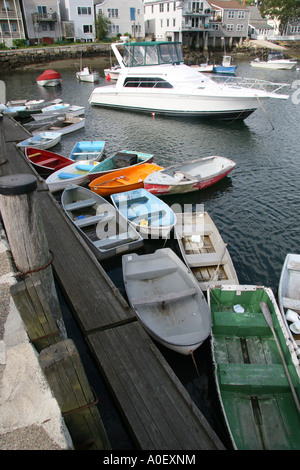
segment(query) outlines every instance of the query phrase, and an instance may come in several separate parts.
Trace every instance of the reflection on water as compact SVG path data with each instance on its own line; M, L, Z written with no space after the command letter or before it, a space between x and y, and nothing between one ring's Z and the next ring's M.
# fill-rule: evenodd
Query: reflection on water
M259 284L271 287L276 295L282 265L287 252L299 253L300 197L300 164L299 141L300 105L293 104L291 98L286 101L276 100L265 104L243 122L216 122L205 120L170 118L111 110L89 105L88 99L95 84L78 82L75 76L76 68L73 61L64 61L46 66L32 67L0 75L7 85L7 99L49 99L60 98L65 102L86 106L86 127L76 133L63 136L61 143L52 150L68 156L77 140L106 140L106 156L122 149L128 149L153 153L155 163L163 166L210 155L222 155L235 161L237 165L229 176L214 186L199 192L163 198L170 204L204 204L204 210L209 212L228 246L241 283ZM273 71L254 69L245 61L238 68L239 76L289 83L299 79L299 71ZM63 86L53 89L48 89L37 86L35 79L46 68L53 68L62 74ZM109 59L94 59L84 59L84 65L91 65L101 73L100 85L106 85L103 68L109 65ZM113 261L107 261L106 266L115 282L120 283L121 275L120 266ZM199 400L205 399L206 387L204 373L201 388L194 374L194 386ZM179 376L186 373L187 362L171 354L170 362L184 361L184 366L177 372ZM201 363L204 353L201 347L196 355ZM187 386L192 382L191 377L182 377ZM195 373L192 363L189 370Z

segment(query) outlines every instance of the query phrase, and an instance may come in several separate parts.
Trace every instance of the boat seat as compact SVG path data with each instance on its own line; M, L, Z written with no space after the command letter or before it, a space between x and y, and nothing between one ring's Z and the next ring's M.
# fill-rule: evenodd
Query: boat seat
M287 267L289 270L293 270L300 271L300 262L298 262L294 260L290 259Z
M85 217L75 220L74 222L77 227L81 228L96 224L103 221L106 222L113 219L114 217L114 215L109 216L105 216L102 214L98 215L89 217Z
M197 224L191 224L187 223L182 226L182 236L185 237L191 236L197 234L201 235L201 236L213 234L213 229L211 225L209 224L202 224L201 221ZM179 224L179 230L181 230L181 226L179 221L178 226ZM195 233L196 228L197 229L197 233Z
M63 172L61 173L59 173L58 176L60 179L68 179L75 178L77 175L75 173L71 173Z
M87 199L86 199L78 201L71 203L65 205L65 209L69 211L85 208L93 206L96 202L95 199L91 198Z
M139 215L129 215L127 216L128 220L132 220L133 221L136 223L141 220L146 219L152 218L158 216L163 216L167 213L166 212L163 208L163 210L153 211L152 212Z
M294 310L300 310L300 299L296 299L285 297L283 297L282 302L284 307L288 309L288 308Z
M93 243L96 248L103 249L110 249L116 246L117 246L132 242L138 239L136 238L138 237L134 237L134 234L131 235L127 232L121 234L110 237L93 242Z
M54 157L50 157L52 158L49 158L45 160L44 160L38 164L44 165L47 165L52 163L56 163L59 162L59 159Z
M244 392L250 395L258 393L261 394L264 389L267 395L274 392L281 392L286 391L290 388L288 380L285 374L284 366L281 364L247 364L219 363L217 367L220 389L225 391Z
M231 311L217 311L213 313L213 331L214 335L228 335L232 336L235 335L240 337L249 336L272 336L272 333L264 318L263 314L260 312L255 313L253 312L249 312L245 315Z
M154 295L150 298L149 299L145 298L141 298L133 299L131 301L132 305L136 306L139 305L148 305L157 303L161 303L178 300L196 295L198 293L197 288L193 287L182 291L173 292L169 293L165 293L158 295Z
M124 200L124 203L125 203L129 206L133 204L139 203L143 203L149 200L148 199L146 196L136 196L138 197L134 197L129 200ZM123 201L117 201L122 203L123 203Z
M206 266L210 266L217 265L221 262L224 257L224 253L216 252L214 253L189 254L186 254L187 264L191 267Z

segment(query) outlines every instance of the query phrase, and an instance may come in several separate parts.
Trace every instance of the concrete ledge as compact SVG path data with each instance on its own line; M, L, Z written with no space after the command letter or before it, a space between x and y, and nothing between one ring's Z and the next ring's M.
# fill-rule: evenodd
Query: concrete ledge
M40 368L37 352L30 343L21 318L10 294L10 285L16 282L10 251L3 227L0 222L0 450L69 450L73 449L72 441L63 419L58 405Z

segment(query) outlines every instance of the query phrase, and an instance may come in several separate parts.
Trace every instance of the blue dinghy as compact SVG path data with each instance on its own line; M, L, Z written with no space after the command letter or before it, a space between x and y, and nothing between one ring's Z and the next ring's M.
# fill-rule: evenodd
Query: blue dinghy
M167 238L169 235L176 222L176 216L172 209L163 201L143 188L121 193L112 194L111 197L113 203L123 216L129 220L132 224L141 234L150 235L150 238Z
M105 146L106 141L80 141L75 144L72 150L69 158L74 161L83 160L88 160L99 161L103 154Z

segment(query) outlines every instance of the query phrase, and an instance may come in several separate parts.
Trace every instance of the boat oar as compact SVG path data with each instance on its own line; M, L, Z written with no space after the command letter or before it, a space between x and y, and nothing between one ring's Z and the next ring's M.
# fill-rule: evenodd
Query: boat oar
M30 158L37 156L40 156L41 155L40 151L39 153L35 153L27 156Z
M105 181L101 183L99 183L93 186L95 186L95 187L108 183L115 181L122 178L125 178L125 176L121 176L117 177L111 180Z
M272 332L276 342L284 367L286 374L292 393L294 400L298 410L299 413L300 411L300 406L296 392L289 372L286 363L278 340L276 335L272 317L268 306L266 302L261 302L260 305L261 309L268 324Z

